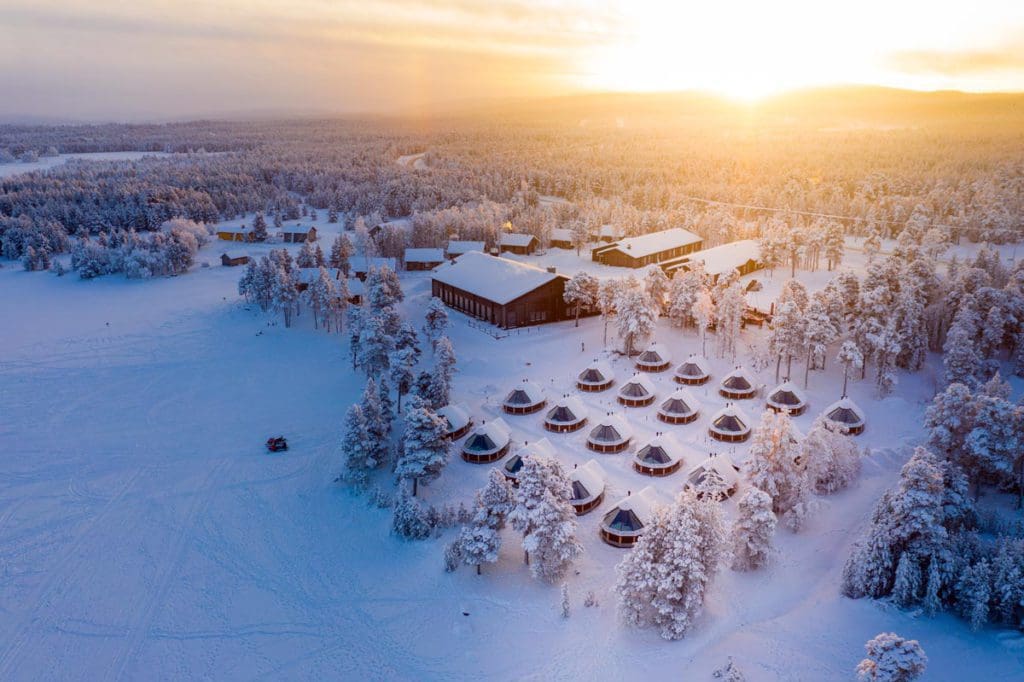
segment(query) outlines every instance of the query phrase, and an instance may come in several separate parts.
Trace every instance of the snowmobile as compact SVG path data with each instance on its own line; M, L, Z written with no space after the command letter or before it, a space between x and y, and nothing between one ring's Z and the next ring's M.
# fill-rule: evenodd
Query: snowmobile
M266 443L267 451L273 452L288 451L288 445L286 439L282 436L269 438Z

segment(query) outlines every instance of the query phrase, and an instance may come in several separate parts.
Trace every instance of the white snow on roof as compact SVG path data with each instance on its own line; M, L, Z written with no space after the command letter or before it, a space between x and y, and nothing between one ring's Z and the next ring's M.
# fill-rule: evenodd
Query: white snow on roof
M530 401L527 405L535 405L545 400L546 396L544 390L538 385L527 380L516 385L509 393L506 397L505 404L509 404L508 399L513 392L522 391L526 394ZM514 407L525 407L521 404L515 404Z
M738 483L738 474L732 461L726 454L717 454L709 457L694 467L687 475L687 487L696 486L703 479L705 472L715 472L729 489Z
M454 255L460 255L472 251L485 252L485 243L482 241L450 240L446 250L449 256Z
M405 263L440 263L444 261L444 254L442 249L438 248L406 248L404 256Z
M583 370L579 374L577 378L582 384L590 384L594 383L580 379L580 376L590 369L595 369L604 377L604 381L602 383L614 379L614 371L611 365L606 361L596 361L591 363Z
M433 279L499 304L506 304L556 279L559 275L531 265L478 252L472 251L458 257L454 262L440 266L434 270Z
M662 401L662 405L672 400L681 400L694 412L700 411L701 404L699 400L693 395L691 391L686 388L680 388L672 393ZM662 412L661 406L659 407L658 412Z
M577 504L584 504L596 498L604 491L606 476L604 470L595 459L590 459L585 464L574 469L570 473L570 481L574 482L578 481L590 494L590 498L580 499L574 499L573 502Z
M635 396L624 395L623 391L627 389L630 385L637 384L641 386L647 394L653 395L655 392L655 388L653 383L647 375L642 373L638 373L623 382L619 389L619 395L628 398L634 398Z
M246 226L221 226L216 229L218 233L245 234L253 233L253 228Z
M627 420L620 415L616 414L607 415L595 420L595 429L602 426L611 426L619 434L622 441L630 439L633 434L632 428Z
M476 427L473 432L475 434L486 434L500 448L510 441L510 429L504 420L499 417Z
M864 412L852 399L845 397L829 406L825 409L824 414L827 418L829 414L838 408L844 408L853 411L859 420L859 424L864 422ZM845 426L852 426L849 424L842 424Z
M456 431L464 427L470 423L470 414L468 409L464 403L457 404L449 404L437 410L437 414L448 421L452 428L452 431Z
M702 241L701 237L681 228L671 228L671 229L619 240L615 245L616 249L635 258L641 258L655 253L696 243Z
M662 505L662 501L660 497L652 486L647 486L638 492L628 496L619 501L613 508L630 511L634 513L644 526L649 525L652 521L657 510Z
M306 226L294 225L296 226L283 226L279 231L283 234L308 234L311 230L316 229L314 225Z
M298 268L298 281L307 284L311 284L318 280L320 268L318 267L311 268ZM338 279L339 271L338 269L326 269L330 279Z
M704 375L710 375L709 363L702 355L692 355L680 364L680 368L687 364L693 363L702 370ZM679 374L679 368L677 368L676 374L680 376L690 376Z
M379 269L385 266L392 270L396 270L396 258L368 257L361 255L356 255L351 258L350 264L353 272L358 273L366 273L371 268Z
M350 296L363 295L365 290L364 282L355 278L350 278L346 280L346 285Z
M540 455L552 459L556 458L557 453L555 448L546 437L532 443L526 444L516 453L522 457Z
M653 343L644 350L638 357L637 364L661 365L671 361L671 354L665 345L661 343ZM661 359L659 361L644 362L644 356L648 353L654 353Z
M222 254L230 259L236 259L245 257L249 257L248 256L247 252L231 250L233 251L226 251Z
M535 239L534 235L521 233L504 233L500 235L499 243L501 246L528 247Z
M736 432L722 430L715 427L715 423L721 416L735 416L744 425L745 430L739 433L744 433L750 431L752 422L744 410L735 404L731 404L722 408L712 415L710 423L709 429L718 433L722 433L732 435Z
M559 241L572 242L573 234L571 230L563 228L552 228L550 240Z
M807 400L806 396L803 391L790 381L785 381L769 392L767 402L775 406L785 408L791 408L795 406L780 403L776 403L772 400L772 396L780 392L790 392L797 397L801 405L806 404Z
M744 379L749 384L752 390L756 385L755 378L743 367L738 367L724 376L720 383L724 387L726 381L733 377L738 377Z
M695 252L687 257L686 263L697 262L703 263L705 271L711 275L721 275L736 269L745 264L750 260L758 260L760 256L760 248L756 240L741 240Z

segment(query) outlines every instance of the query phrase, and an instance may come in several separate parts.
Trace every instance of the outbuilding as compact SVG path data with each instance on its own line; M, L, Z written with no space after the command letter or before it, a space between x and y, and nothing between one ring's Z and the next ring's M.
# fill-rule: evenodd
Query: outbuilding
M694 490L700 499L709 494L720 500L731 496L736 492L739 483L738 468L726 454L713 454L693 468L687 475L686 489Z
M489 422L484 423L474 428L462 446L462 456L465 461L472 463L487 463L497 461L507 454L510 443L510 431L507 425L500 417Z
M295 243L312 242L317 241L317 229L313 226L304 226L296 225L294 226L285 226L280 229L282 240L286 243Z
M757 240L750 240L741 240L703 250L663 263L662 268L671 279L677 272L691 269L695 263L700 263L713 284L722 276L735 272L742 276L763 268L760 258L760 247Z
M725 442L743 442L749 438L751 431L751 420L742 409L735 405L728 404L713 415L709 429L709 435L714 439Z
M693 422L699 417L700 403L687 388L683 388L674 392L661 402L657 409L657 418L665 423L676 424L684 424Z
M529 255L535 252L539 242L536 237L530 234L516 233L501 233L499 240L499 251L503 253L506 252L521 255Z
M219 239L225 241L250 242L256 241L253 228L244 225L239 226L219 226L216 233Z
M753 378L745 368L738 367L723 378L720 383L719 392L723 397L732 400L748 399L753 397L756 392L755 383Z
M505 413L517 415L531 414L542 409L546 403L546 396L544 390L539 386L529 381L524 380L509 392L501 405Z
M676 258L699 250L703 242L702 237L681 228L674 228L640 236L627 238L592 249L591 253L593 261L612 266L638 268Z
M660 433L639 448L634 455L633 467L638 473L658 477L666 476L676 471L682 466L684 457L682 447L672 434Z
M606 476L603 469L596 460L590 459L582 466L575 467L570 473L571 493L570 501L578 515L583 515L600 505L604 497Z
M767 408L777 413L782 412L792 416L802 415L808 407L807 399L803 391L790 381L786 381L769 392L767 399Z
M572 230L561 228L554 228L551 233L549 243L552 248L567 249L573 249L573 234Z
M387 268L394 272L397 272L397 263L395 258L375 257L369 257L361 255L356 255L351 258L350 263L350 269L353 276L361 281L365 280L370 269L380 270L382 268Z
M692 355L685 361L674 372L674 378L677 383L687 385L701 385L707 383L711 377L709 365L707 361L703 356L697 355Z
M826 408L824 415L827 421L843 432L852 435L858 435L864 431L866 423L863 410L849 398L845 397Z
M623 383L617 394L617 399L619 403L627 407L640 407L647 406L653 403L656 397L654 385L646 375L642 374L635 374Z
M224 252L221 256L222 266L231 267L245 265L249 263L250 257L246 254L239 252Z
M586 424L588 412L582 401L578 398L573 396L563 396L550 408L545 417L544 426L546 430L560 433L577 431Z
M452 440L457 440L466 434L473 425L473 421L469 411L465 404L449 404L437 410L438 416L445 420L447 431L446 436Z
M633 435L632 429L626 420L620 416L608 414L599 419L589 433L587 440L587 447L593 451L608 454L621 452L627 448Z
M659 343L653 343L638 355L635 361L636 368L641 371L648 372L660 372L669 368L671 364L671 354L663 344Z
M550 270L508 259L471 251L435 269L432 275L432 294L454 309L504 329L520 327L569 319L574 316L574 311L564 300L565 285L569 278Z
M406 248L403 259L406 271L422 271L431 270L445 261L444 253L442 249L438 248Z
M650 485L635 493L621 500L603 517L600 528L600 536L607 544L617 547L632 547L642 535L646 527L652 523L660 501L655 491Z
M589 365L578 375L576 384L579 389L585 392L598 392L603 391L611 387L614 382L614 371L609 363L604 361L595 361Z

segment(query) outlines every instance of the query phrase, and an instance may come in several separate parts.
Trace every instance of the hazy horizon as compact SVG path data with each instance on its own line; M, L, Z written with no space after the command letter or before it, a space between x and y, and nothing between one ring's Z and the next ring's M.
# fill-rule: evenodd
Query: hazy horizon
M383 0L368 5L347 0L180 2L149 0L130 5L110 0L97 0L84 7L67 0L0 0L5 28L0 30L0 75L12 95L0 103L0 120L99 121L145 121L272 116L424 113L468 103L580 94L630 92L710 92L743 102L798 89L848 84L871 85L921 91L1024 92L1024 3L986 0L968 8L951 2L865 3L851 9L792 0L763 7L728 1L712 7L684 7L658 2L623 3L606 0L502 0L484 5L467 0Z

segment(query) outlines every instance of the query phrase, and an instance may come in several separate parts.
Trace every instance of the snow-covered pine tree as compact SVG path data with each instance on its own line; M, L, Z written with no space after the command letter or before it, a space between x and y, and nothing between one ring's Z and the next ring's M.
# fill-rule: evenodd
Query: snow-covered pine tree
M830 221L826 226L824 234L824 250L828 265L828 271L831 271L842 263L845 249L845 243L843 229L842 225L836 221Z
M694 320L697 326L701 339L702 354L706 356L707 352L706 345L707 335L708 331L715 321L715 307L711 297L710 292L706 289L702 289L698 294L696 299L693 304L691 312L688 317Z
M629 358L633 355L638 342L650 337L654 332L656 324L656 313L650 300L643 291L637 288L627 288L620 292L615 305L617 313L616 318L618 334L624 343L624 351Z
M742 318L745 307L745 294L739 282L734 282L722 291L717 302L716 317L716 332L719 342L720 355L735 358L738 339L742 326Z
M397 349L390 354L389 360L391 381L394 385L398 396L398 410L401 411L402 397L412 389L415 378L414 370L416 363L416 354L412 348L406 347Z
M563 577L571 564L583 549L576 537L577 524L575 510L571 503L571 482L560 464L552 459L539 454L524 458L519 477L519 486L515 494L515 504L508 517L514 528L523 534L523 546L533 577L548 583L554 583Z
M855 341L847 339L841 346L836 359L843 365L844 370L843 377L844 379L842 397L846 397L848 384L848 379L851 369L861 369L864 365L864 357Z
M402 440L402 452L395 466L395 473L401 480L412 480L412 495L416 495L419 481L428 481L438 477L449 459L450 444L447 438L447 428L444 420L435 413L417 396L412 396L408 401L405 414L405 429Z
M295 282L291 273L283 269L278 269L273 280L272 291L272 305L274 309L282 313L286 329L291 326L292 319L297 307L299 295Z
M807 350L807 357L805 365L805 389L808 385L809 371L813 368L824 368L828 346L838 339L839 331L835 326L821 298L815 296L809 304L804 316L803 332L804 336L802 344Z
M263 213L257 213L254 218L252 226L253 230L252 235L254 240L260 242L266 241L268 237L267 223Z
M881 237L876 225L872 223L869 227L869 231L862 244L862 250L866 257L868 265L872 264L881 250Z
M793 300L780 303L769 327L768 345L770 351L776 358L776 365L775 380L779 380L780 369L784 359L787 363L786 380L790 380L792 358L803 354L805 335L806 320Z
M975 308L973 297L968 296L962 303L947 334L943 348L944 352L943 362L947 384L956 382L975 387L981 370L983 357L977 343L981 322Z
M972 564L964 567L956 584L957 607L962 616L967 619L972 630L977 631L989 621L989 603L992 596L991 592L992 582L991 569L987 559L983 558Z
M739 501L737 507L737 517L731 535L732 553L731 566L733 570L742 571L757 569L767 565L773 550L773 538L777 521L776 517L772 510L772 499L768 494L756 488L748 488Z
M619 290L621 289L621 284L619 280L609 278L602 280L599 287L598 302L604 327L603 338L603 345L607 347L607 339L608 325L610 321L616 314L616 308Z
M589 230L585 221L581 219L577 219L570 224L572 245L576 251L578 257L581 251L589 242Z
M365 485L369 471L376 468L380 463L376 458L376 445L372 440L366 418L360 405L354 403L346 413L344 429L341 444L341 451L343 463L342 478L360 486Z
M315 329L319 327L320 320L324 322L329 332L329 320L331 313L331 301L335 298L336 293L332 279L324 267L320 267L318 276L303 294L304 301L313 313Z
M426 513L419 501L404 488L399 491L393 511L392 530L395 534L406 539L424 539L430 536L432 529L426 518Z
M496 529L474 520L470 524L463 526L456 541L458 546L458 553L464 564L476 567L477 576L481 574L481 566L485 563L493 563L497 561L501 544L501 539Z
M392 336L386 328L384 317L377 315L369 315L363 322L359 331L358 351L359 350L358 364L369 377L381 375L389 369L390 354L394 349L394 341Z
M776 413L766 409L760 422L752 433L748 458L745 464L745 472L750 484L766 493L772 498L774 511L791 530L799 530L809 510L810 494L806 471L799 462L800 448L789 416L784 413Z
M973 473L977 484L978 474L992 478L1007 486L1024 486L1024 408L1009 401L998 395L990 395L981 390L974 398L976 409L973 428L964 439L964 468L969 474Z
M868 656L858 664L856 671L860 682L911 682L921 676L926 668L927 658L923 649L917 640L906 640L892 632L879 634L864 645Z
M835 493L849 486L859 475L861 467L861 453L850 436L839 432L825 419L818 417L800 444L800 458L804 465L809 483L815 493L823 495Z
M644 277L644 281L646 292L658 316L664 314L666 305L666 299L669 288L669 280L660 266L655 266L648 269Z
M450 341L447 336L441 336L435 344L435 368L431 378L429 397L429 403L435 410L450 403L451 388L456 362L454 350Z
M685 327L691 323L693 310L699 294L706 290L703 266L696 262L693 267L687 270L677 270L670 283L668 308L670 318L676 326Z
M432 297L428 304L424 324L422 328L425 337L433 349L436 343L439 338L446 335L449 325L448 315L445 307L440 298Z
M352 244L347 235L343 234L339 234L335 239L332 244L329 261L330 267L335 268L340 270L346 279L350 276L351 269L350 258L354 251Z
M516 502L516 491L505 476L498 469L492 469L489 473L487 483L476 493L475 504L474 520L487 525L497 530L501 530L504 526L508 515L512 510Z
M581 312L584 308L591 308L596 305L599 287L599 279L584 271L579 271L566 283L563 297L565 302L574 307L575 321L575 326L579 327L579 319Z
M904 283L897 298L895 312L895 336L899 349L895 359L896 366L917 372L923 365L928 351L928 331L925 314L926 300L919 286L915 286L911 283Z
M311 241L308 240L303 242L303 243L296 258L296 266L299 268L309 268L316 267L316 255Z

